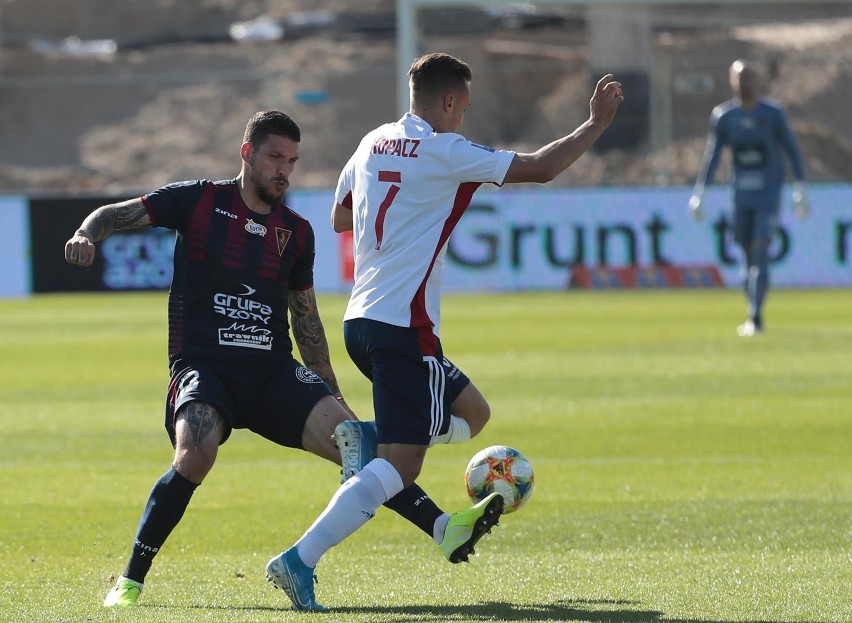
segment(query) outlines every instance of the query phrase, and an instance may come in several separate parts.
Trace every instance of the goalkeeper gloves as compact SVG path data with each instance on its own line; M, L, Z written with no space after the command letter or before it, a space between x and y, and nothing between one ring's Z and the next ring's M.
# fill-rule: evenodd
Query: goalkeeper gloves
M704 216L703 210L701 206L703 193L699 191L693 193L689 200L688 205L694 220L698 221L702 221Z
M801 181L797 181L792 184L792 200L795 213L801 219L805 219L808 215L810 211L810 204L803 184Z

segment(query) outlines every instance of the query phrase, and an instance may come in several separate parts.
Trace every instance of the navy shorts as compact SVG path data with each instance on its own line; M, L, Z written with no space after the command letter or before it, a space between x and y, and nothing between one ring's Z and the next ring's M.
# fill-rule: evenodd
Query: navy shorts
M169 385L166 403L165 425L173 445L175 445L175 416L180 407L191 401L199 401L213 405L220 411L229 427L220 443L226 441L232 429L248 429L282 446L302 449L302 433L308 415L321 398L333 394L321 378L295 360L278 363L228 363L206 360L187 361L176 365Z
M344 337L347 350L352 360L373 385L373 403L379 443L395 443L427 445L433 436L445 433L449 428L450 405L470 382L468 377L444 357L440 341L429 328L408 328L366 319L353 319L344 322Z

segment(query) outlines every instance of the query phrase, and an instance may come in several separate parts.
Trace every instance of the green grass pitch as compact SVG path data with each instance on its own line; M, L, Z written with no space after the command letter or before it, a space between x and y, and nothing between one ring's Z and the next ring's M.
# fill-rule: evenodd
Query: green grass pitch
M337 485L337 468L305 453L279 448L245 431L236 431L154 565L138 608L120 613L102 608L101 600L124 565L149 488L169 465L172 450L161 424L167 380L165 294L55 295L0 304L0 622L277 622L319 617L329 622L561 621L603 623L852 622L852 290L773 291L767 305L767 334L747 340L734 335L745 308L739 291L710 291L588 292L445 296L443 339L448 355L470 375L492 404L492 421L481 435L465 445L432 448L419 482L449 512L467 506L461 477L468 458L484 446L500 443L519 447L533 462L537 483L532 500L484 539L470 565L450 565L426 536L386 509L351 538L329 552L318 567L317 599L335 610L325 616L290 612L287 598L264 581L265 561L295 540L322 509ZM341 385L355 411L371 418L369 387L348 359L341 343L342 296L321 296L320 303Z

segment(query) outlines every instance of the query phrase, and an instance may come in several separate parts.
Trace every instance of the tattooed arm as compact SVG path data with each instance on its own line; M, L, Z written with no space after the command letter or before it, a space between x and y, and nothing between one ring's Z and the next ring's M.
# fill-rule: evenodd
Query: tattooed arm
M304 365L310 369L323 379L337 398L350 414L354 415L343 400L330 360L329 348L323 325L318 310L315 291L313 287L302 291L289 291L289 308L292 333Z
M137 229L151 226L152 223L140 197L123 202L102 206L88 215L80 227L65 245L65 259L69 263L81 266L91 266L95 255L95 242L104 239L115 231Z

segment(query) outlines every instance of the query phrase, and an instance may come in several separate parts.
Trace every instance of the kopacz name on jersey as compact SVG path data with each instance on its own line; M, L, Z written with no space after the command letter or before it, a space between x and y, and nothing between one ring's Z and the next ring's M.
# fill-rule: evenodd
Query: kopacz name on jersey
M373 144L371 151L372 154L389 155L414 158L418 158L417 150L420 144L420 139L413 139L407 138L403 139L387 138L379 138Z

